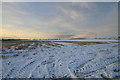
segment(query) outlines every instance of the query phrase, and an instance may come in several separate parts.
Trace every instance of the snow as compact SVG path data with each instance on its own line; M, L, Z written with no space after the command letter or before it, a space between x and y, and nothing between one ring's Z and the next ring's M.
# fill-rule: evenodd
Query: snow
M1 54L4 56L10 56L2 59L2 77L5 78L60 78L64 77L79 78L99 78L103 77L101 75L102 73L105 77L112 78L118 76L118 72L114 72L115 69L118 69L118 43L103 44L87 45L80 45L71 43L55 42L53 40L52 44L58 43L56 44L62 44L60 47L47 45L48 44L42 44L42 47L40 44L34 49L28 50L29 47L24 50L14 50L14 47L12 45L11 49L16 53L8 54ZM32 42L30 46L35 45ZM49 46L49 48L45 48L44 46ZM21 51L21 53L17 53L20 51ZM16 57L15 54L18 54ZM24 45L23 43L22 45Z

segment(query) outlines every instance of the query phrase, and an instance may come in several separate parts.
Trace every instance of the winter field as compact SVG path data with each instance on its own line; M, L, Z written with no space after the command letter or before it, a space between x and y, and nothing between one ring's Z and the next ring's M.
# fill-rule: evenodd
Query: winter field
M56 40L52 41L48 40L50 41L3 41L2 44L2 49L0 52L2 56L2 74L1 74L3 78L106 78L104 79L111 78L116 78L120 77L118 74L120 71L120 69L118 69L118 61L120 61L118 54L118 42L115 40L97 40L71 40Z

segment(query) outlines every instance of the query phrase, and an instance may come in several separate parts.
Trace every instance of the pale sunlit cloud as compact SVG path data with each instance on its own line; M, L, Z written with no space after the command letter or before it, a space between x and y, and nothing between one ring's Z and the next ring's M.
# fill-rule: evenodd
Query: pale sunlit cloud
M60 32L55 34L52 36L52 37L56 39L67 39L75 35L72 34L74 33L66 32Z
M30 32L30 33L25 31L17 30L11 30L3 29L2 32L3 30L2 37L16 38L21 39L35 39L33 38L38 39L42 39L43 38L44 39L50 37L44 33L40 32Z

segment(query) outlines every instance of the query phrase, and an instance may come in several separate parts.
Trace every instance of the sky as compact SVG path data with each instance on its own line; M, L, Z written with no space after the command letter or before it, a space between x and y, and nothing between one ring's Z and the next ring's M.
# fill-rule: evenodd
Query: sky
M10 38L29 39L52 39L56 38L63 39L80 38L84 38L107 37L117 37L118 35L118 3L116 2L3 2L2 5L2 34L1 36L5 38Z

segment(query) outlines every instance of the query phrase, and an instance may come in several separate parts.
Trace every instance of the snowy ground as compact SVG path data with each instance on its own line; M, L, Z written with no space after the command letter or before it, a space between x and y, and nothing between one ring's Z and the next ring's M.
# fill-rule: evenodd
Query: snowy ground
M60 42L56 42L52 41L54 42L48 42L40 43L42 42L23 43L17 44L18 46L10 46L9 48L7 47L3 47L2 62L2 77L5 78L61 78L65 77L78 78L115 78L119 76L118 74L120 71L118 68L118 43L101 44L87 45L83 45L70 43ZM18 47L21 46L25 46L27 45L28 46L23 49Z

